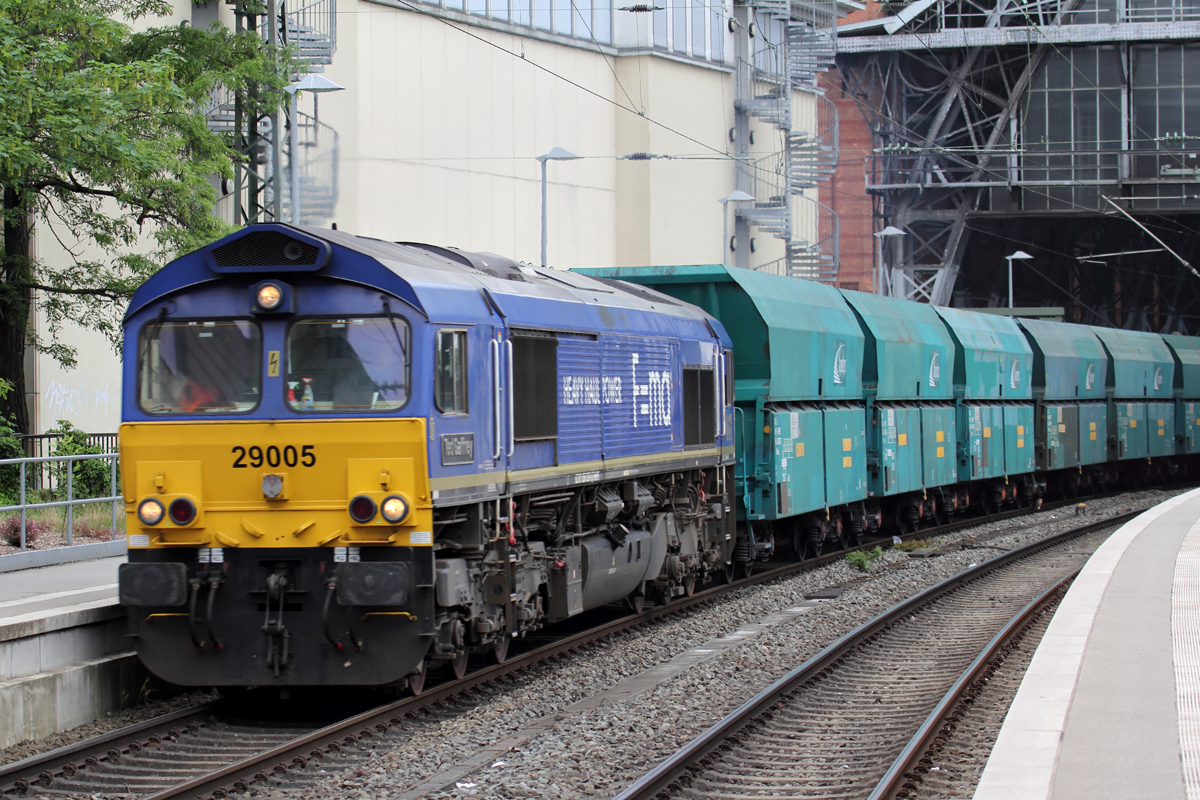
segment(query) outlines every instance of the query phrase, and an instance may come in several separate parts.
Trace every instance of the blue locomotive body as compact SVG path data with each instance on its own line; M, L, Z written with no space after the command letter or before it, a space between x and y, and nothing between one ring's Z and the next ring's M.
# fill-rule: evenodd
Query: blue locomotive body
M417 244L395 244L317 229L261 224L174 261L138 290L127 313L122 449L131 559L121 574L121 602L130 609L142 659L155 673L176 683L198 685L422 684L428 668L446 664L461 672L470 653L488 650L502 659L512 638L596 606L621 600L669 599L732 569L735 540L731 498L733 441L728 338L720 323L700 310L653 291L515 263L502 257Z

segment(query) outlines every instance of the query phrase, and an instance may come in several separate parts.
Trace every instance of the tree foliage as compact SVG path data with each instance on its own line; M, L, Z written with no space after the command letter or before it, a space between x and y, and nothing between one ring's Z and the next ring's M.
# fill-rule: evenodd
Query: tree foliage
M287 53L271 53L253 31L233 31L217 25L208 31L173 25L134 30L131 23L144 25L169 12L167 0L0 0L0 184L3 188L4 253L0 269L0 376L15 388L0 406L21 430L27 427L22 363L27 342L71 368L76 354L55 339L63 320L71 320L104 333L117 344L125 299L167 260L225 235L229 226L215 215L214 178L229 176L238 157L233 140L210 131L205 114L221 86L248 90L260 110L277 107L288 72ZM32 339L27 323L34 290L50 328ZM30 244L34 227L58 245L33 254Z

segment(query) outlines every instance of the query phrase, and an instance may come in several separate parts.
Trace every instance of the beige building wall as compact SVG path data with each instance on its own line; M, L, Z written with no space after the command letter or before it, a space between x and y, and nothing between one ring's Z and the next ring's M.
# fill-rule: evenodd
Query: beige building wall
M548 162L548 264L554 267L720 263L723 258L721 198L736 188L730 131L734 124L731 35L723 45L724 65L653 49L651 15L614 11L614 46L604 46L444 11L438 17L397 7L388 0L339 0L337 53L323 74L345 91L299 97L298 110L320 119L319 146L303 149L304 157L327 158L336 151L336 181L329 162L323 166L337 200L329 209L302 214L302 221L387 240L426 242L497 253L535 264L540 262L541 210L539 155L558 145L582 156L581 160ZM61 418L96 432L115 430L119 420L120 364L104 336L68 325L59 335L79 350L79 366L67 371L45 356L36 356L37 428L42 432ZM217 19L232 27L232 7L214 0L198 11L190 0L176 0L172 18L154 24ZM784 242L768 233L754 233L753 267L784 257ZM758 158L779 150L779 130L753 122L756 140L749 157ZM652 160L620 160L629 153L653 153ZM39 245L51 254L56 245L39 232ZM228 198L219 205L228 217L232 209ZM798 116L803 116L804 98L796 99ZM813 227L797 218L797 232Z

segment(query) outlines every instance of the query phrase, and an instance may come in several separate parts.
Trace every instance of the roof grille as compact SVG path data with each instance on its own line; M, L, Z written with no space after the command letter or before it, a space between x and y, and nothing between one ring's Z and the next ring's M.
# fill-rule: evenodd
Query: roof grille
M213 250L212 254L217 267L250 267L311 266L316 265L321 254L318 247L291 237L277 231L268 230L252 232Z

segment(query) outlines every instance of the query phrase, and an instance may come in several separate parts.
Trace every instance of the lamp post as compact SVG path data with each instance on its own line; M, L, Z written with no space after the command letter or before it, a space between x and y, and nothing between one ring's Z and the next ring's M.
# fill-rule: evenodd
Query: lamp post
M907 235L904 231L898 228L889 225L882 230L873 234L878 239L878 260L877 273L874 288L874 293L881 295L888 294L882 291L884 287L885 271L883 249L887 240L892 238Z
M289 107L289 140L290 220L293 225L300 224L300 180L298 162L298 119L297 96L302 90L316 94L339 91L345 88L319 74L311 73L304 76L301 80L289 85L284 88L290 94Z
M1008 263L1008 307L1013 309L1013 260L1031 260L1033 256L1023 251L1019 250L1014 253L1005 257Z
M547 160L575 160L583 157L569 151L564 148L555 146L549 153L536 157L541 165L541 265L544 269L547 265Z
M723 260L723 266L728 267L728 254L730 251L730 238L728 232L728 203L733 202L752 201L756 198L748 193L738 190L736 190L727 196L719 199L719 201L722 205L723 221L723 236L722 240Z

